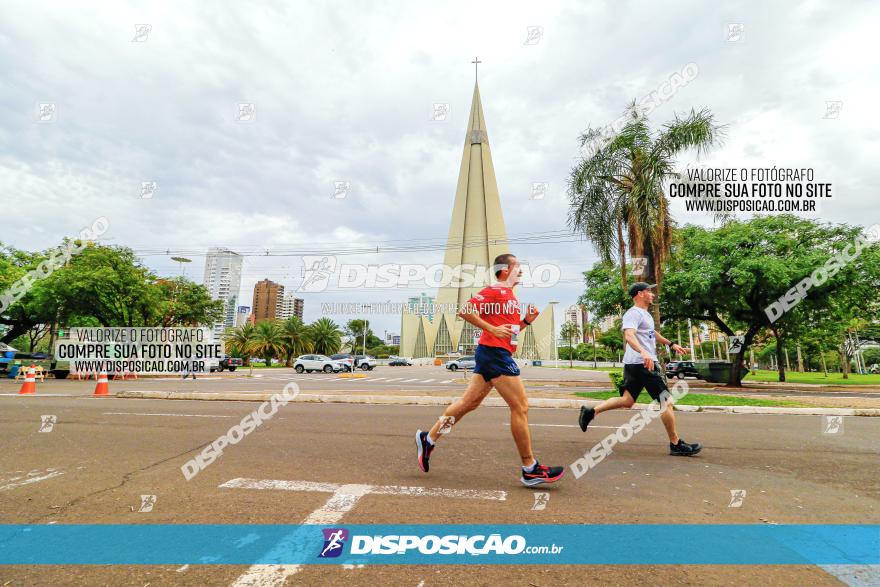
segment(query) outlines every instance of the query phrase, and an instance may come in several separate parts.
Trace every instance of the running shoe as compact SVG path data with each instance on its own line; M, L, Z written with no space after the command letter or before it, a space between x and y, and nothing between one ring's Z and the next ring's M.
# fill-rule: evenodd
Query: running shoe
M428 442L428 432L422 432L421 430L417 430L415 439L418 450L418 461L420 470L426 473L429 471L429 457L435 446Z
M595 409L591 407L589 408L582 406L580 410L579 421L579 425L581 430L585 432L589 424L595 416Z
M696 443L692 444L686 443L680 438L678 443L674 445L670 442L670 454L674 456L692 456L698 454L703 448L701 443Z
M546 483L552 483L564 477L565 469L559 466L549 467L537 463L532 471L528 473L521 469L522 473L521 482L525 485L531 487Z

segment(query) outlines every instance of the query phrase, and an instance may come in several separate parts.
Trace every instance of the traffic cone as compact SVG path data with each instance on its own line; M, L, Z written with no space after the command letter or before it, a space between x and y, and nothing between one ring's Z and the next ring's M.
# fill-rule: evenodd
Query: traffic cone
M97 378L97 382L95 390L92 396L106 396L110 395L109 392L108 378L106 370L101 370L101 371Z
M33 365L28 368L26 376L24 381L19 391L19 395L28 394L36 394L35 373L35 369Z

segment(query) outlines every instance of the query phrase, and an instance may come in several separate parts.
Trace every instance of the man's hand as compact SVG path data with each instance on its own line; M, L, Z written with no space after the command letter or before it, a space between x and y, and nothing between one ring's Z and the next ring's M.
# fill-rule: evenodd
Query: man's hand
M512 325L508 324L504 324L500 326L490 326L488 329L490 333L499 338L512 338Z
M646 351L642 349L641 355L644 361L644 366L650 371L654 371L654 361L651 355Z
M538 316L540 312L533 304L529 304L527 308L525 320L530 323L534 322L534 321Z
M683 347L676 343L670 346L670 349L679 355L689 354L692 349Z

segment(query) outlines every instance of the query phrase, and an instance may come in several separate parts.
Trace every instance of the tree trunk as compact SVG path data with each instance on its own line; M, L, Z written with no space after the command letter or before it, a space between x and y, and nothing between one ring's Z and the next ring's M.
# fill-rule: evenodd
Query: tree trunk
M841 345L839 353L841 358L841 367L843 375L842 374L843 379L849 379L850 365L849 355L847 354L846 347L846 338L844 338L844 343L845 344Z
M745 334L742 348L740 354L728 355L732 358L730 376L727 385L729 387L742 387L743 365L747 349L751 350L751 346L755 333L750 330Z
M592 342L594 353L594 369L597 368L597 350L595 334L595 328L591 328L591 334Z
M828 374L826 362L824 354L824 349L820 346L819 348L821 361L824 377L828 378Z
M779 382L786 382L783 352L783 341L779 331L775 329L771 329L776 339L776 360L779 377Z
M804 367L802 355L802 351L800 342L798 342L796 347L797 355L798 368L798 372L803 373L804 371Z
M622 289L626 292L628 289L628 283L626 257L626 248L623 234L622 223L618 221L617 229L618 237L619 255L621 270L621 279Z

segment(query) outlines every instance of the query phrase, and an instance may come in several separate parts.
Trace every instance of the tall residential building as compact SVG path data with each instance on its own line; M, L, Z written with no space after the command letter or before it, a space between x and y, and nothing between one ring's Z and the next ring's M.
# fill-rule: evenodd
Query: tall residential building
M284 286L267 279L265 279L256 283L254 287L253 304L253 314L255 322L263 320L280 318L282 308L284 293Z
M235 326L238 327L243 325L247 323L251 313L251 308L247 306L238 306L237 309L235 319Z
M207 252L204 274L204 284L212 299L224 301L224 320L213 325L213 331L216 338L223 334L226 328L235 326L235 313L240 291L243 257L239 254L226 248L212 247Z
M422 315L426 316L429 322L433 322L433 314L435 298L422 292L417 296L408 298L407 310L414 315Z
M286 320L292 316L296 316L301 319L303 318L304 300L300 298L295 297L294 294L285 294L283 297L280 313L278 317Z

